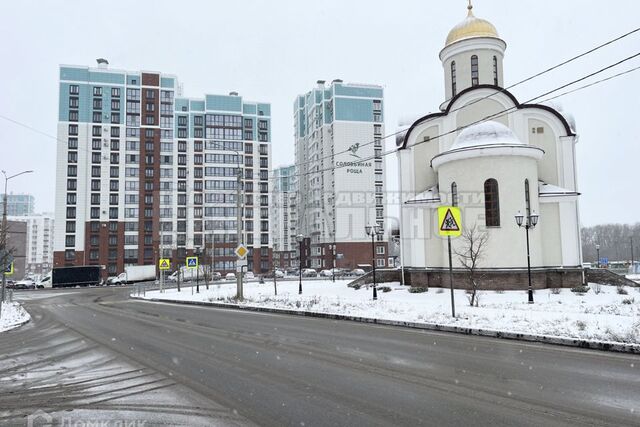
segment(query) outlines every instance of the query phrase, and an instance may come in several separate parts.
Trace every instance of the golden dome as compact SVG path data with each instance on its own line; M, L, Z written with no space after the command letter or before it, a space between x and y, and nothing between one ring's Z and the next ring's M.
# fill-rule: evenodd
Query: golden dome
M494 25L486 20L478 18L473 15L471 2L469 2L468 8L468 14L465 20L456 25L449 33L446 40L445 47L461 40L479 37L485 37L500 38Z

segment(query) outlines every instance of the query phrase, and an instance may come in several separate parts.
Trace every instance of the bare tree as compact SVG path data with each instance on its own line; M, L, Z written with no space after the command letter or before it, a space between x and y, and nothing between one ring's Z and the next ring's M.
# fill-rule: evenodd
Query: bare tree
M478 300L479 281L481 277L478 271L478 266L480 261L484 256L489 236L486 232L479 230L476 225L464 230L461 236L462 246L455 250L455 254L465 270L467 279L470 285L470 295L469 300L471 306L477 306Z

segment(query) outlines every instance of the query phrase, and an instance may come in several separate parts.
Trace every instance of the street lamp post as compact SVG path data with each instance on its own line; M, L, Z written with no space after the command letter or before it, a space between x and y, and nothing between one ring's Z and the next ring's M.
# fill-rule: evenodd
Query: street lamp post
M540 216L534 212L531 214L528 213L526 221L523 226L524 215L519 211L515 216L516 223L520 227L524 227L526 231L527 258L528 274L528 303L530 304L534 303L532 286L531 273L530 256L529 233L529 229L533 229L537 224L539 217Z
M597 258L597 268L600 268L600 255L599 257L600 245L598 244L596 244Z
M0 253L2 264L2 282L0 304L0 313L1 311L2 304L5 300L6 290L6 277L5 272L7 269L7 262L9 255L7 249L7 210L8 196L7 192L8 182L11 179L21 175L34 172L31 170L27 170L8 177L6 171L2 170L5 180L4 188L2 226L2 235L0 245Z
M299 253L298 257L299 271L299 294L302 294L302 244L304 240L304 236L302 234L298 234L296 238L299 244Z
M376 258L375 241L375 237L383 234L383 227L379 225L369 225L364 227L367 234L371 236L372 246L372 259L373 291L373 300L377 300L377 295L376 272Z
M200 254L200 247L196 247L194 252L197 258L196 277L196 293L199 293L199 272L200 262L199 258Z

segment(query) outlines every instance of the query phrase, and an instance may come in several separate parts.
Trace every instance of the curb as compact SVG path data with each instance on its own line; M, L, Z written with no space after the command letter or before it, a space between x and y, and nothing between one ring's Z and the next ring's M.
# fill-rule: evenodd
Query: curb
M640 354L640 344L628 344L616 342L600 341L531 334L454 326L431 323L423 323L371 318L328 313L312 312L265 307L250 306L226 303L195 301L171 300L154 298L148 299L142 297L129 295L131 299L146 301L213 307L218 308L292 315L339 320L409 328L462 334L541 343L596 350L636 354Z

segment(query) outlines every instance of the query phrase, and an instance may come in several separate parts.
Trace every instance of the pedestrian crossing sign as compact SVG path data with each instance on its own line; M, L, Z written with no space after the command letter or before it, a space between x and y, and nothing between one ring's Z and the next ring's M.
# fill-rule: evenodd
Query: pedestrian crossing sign
M195 269L198 268L198 257L194 257L187 257L186 260L186 264L187 268L191 269Z
M459 207L449 206L443 206L438 208L438 212L439 236L460 236L462 232L461 227L461 215Z
M159 269L162 270L169 270L170 268L170 259L160 259L159 264Z
M12 261L11 263L7 265L5 271L4 270L4 275L9 276L14 274L14 264Z

